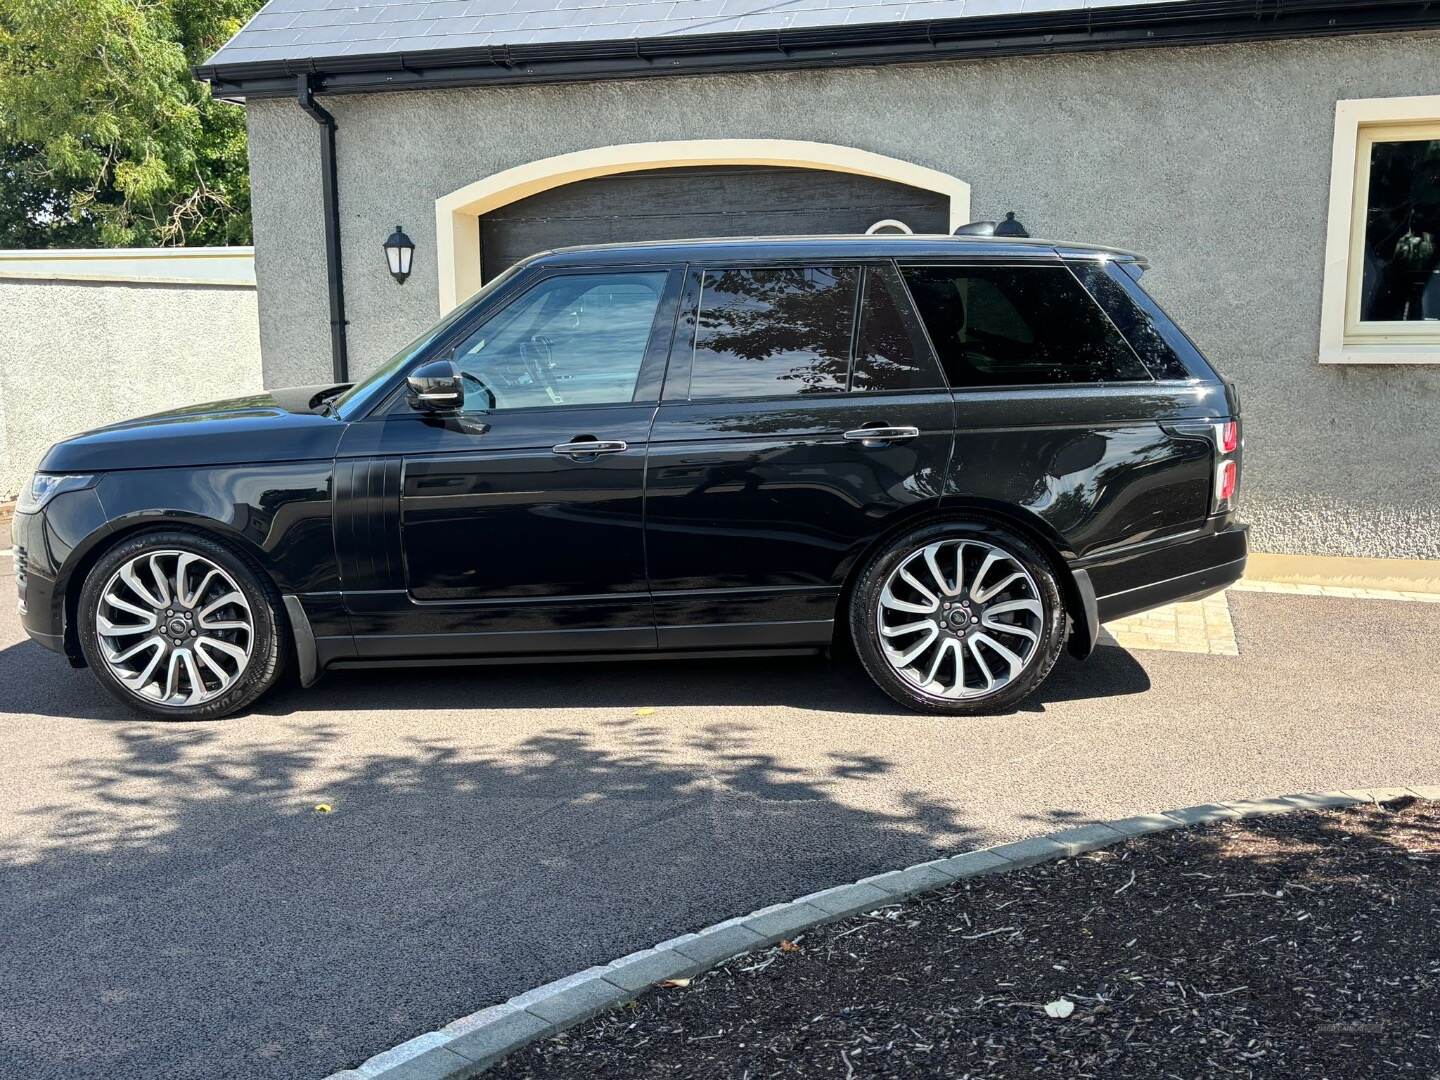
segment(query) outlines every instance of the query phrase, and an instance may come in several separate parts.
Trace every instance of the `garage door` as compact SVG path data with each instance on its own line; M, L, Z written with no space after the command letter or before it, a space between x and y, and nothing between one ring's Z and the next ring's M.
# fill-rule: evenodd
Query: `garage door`
M513 203L481 217L482 274L487 281L515 262L540 250L582 244L731 236L862 233L879 219L900 219L918 233L948 232L949 200L944 195L891 182L832 172L805 169L733 166L709 168L677 168L620 174L568 184Z

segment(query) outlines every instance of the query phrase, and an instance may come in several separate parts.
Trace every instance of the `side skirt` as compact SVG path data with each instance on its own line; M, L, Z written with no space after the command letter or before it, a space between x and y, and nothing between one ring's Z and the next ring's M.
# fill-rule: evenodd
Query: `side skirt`
M601 663L629 661L758 658L821 655L824 649L815 648L770 648L687 650L570 654L559 653L439 658L338 659L330 663L329 667L335 669L352 668L356 669L527 665L555 663Z

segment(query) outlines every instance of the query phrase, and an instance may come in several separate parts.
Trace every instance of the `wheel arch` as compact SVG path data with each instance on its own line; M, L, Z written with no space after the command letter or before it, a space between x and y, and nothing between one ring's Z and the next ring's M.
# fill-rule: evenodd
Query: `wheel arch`
M138 515L113 521L106 531L93 537L91 543L75 556L64 580L64 645L67 658L74 666L86 666L78 635L78 613L80 596L91 571L106 554L122 543L148 532L189 532L221 544L237 554L281 594L285 591L268 564L263 548L242 533L213 519L189 514ZM291 632L287 624L282 630L288 637Z
M883 530L855 555L844 571L835 620L834 643L849 645L849 608L860 574L875 554L906 533L938 522L953 521L988 523L1012 530L1034 545L1049 560L1071 624L1069 647L1072 654L1082 658L1090 653L1098 637L1099 626L1096 616L1093 590L1086 575L1072 570L1066 557L1069 547L1053 527L1031 511L1008 504L980 499L947 499L943 504L914 509L891 520Z

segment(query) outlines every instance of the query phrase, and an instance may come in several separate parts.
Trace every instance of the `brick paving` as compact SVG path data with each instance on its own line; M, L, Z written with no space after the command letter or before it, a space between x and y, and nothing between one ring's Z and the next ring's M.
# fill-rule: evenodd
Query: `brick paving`
M1155 650L1237 657L1239 650L1230 612L1229 593L1234 591L1371 600L1440 603L1440 593L1411 592L1356 587L1255 581L1246 579L1232 586L1230 590L1193 602L1174 604L1108 623L1103 627L1099 644L1137 650Z
M1100 644L1118 646L1126 649L1171 651L1236 657L1239 653L1227 595L1220 593L1197 601L1174 604L1108 623L1102 629Z

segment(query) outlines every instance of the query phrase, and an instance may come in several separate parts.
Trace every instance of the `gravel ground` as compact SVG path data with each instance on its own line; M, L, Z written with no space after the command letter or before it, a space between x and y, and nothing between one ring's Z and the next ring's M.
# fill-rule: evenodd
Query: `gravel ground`
M509 1058L494 1077L911 1077L1242 1078L1440 1077L1440 804L1408 799L1381 806L1260 818L1156 835L1072 859L968 882L820 929L790 943L736 959L682 986L662 986L629 1005Z

